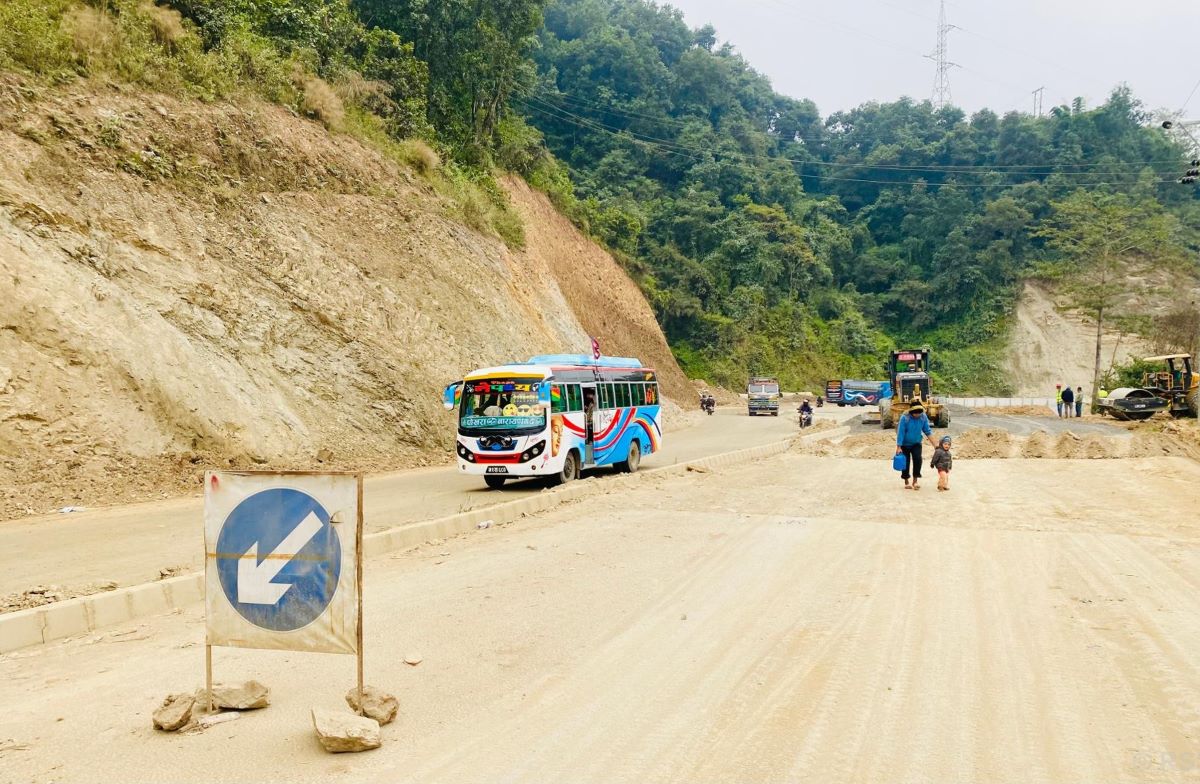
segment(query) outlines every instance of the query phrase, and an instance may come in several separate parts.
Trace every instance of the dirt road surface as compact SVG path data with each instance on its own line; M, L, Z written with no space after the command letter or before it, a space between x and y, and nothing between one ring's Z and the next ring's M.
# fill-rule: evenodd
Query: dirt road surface
M217 678L258 678L273 687L272 706L194 736L169 736L150 729L150 712L166 693L196 688L203 679L203 619L200 607L0 658L0 737L14 750L0 751L0 781L554 782L883 781L1087 782L1194 781L1200 752L1200 613L1194 600L1200 585L1200 464L1182 457L1105 460L960 460L951 494L904 492L884 461L793 454L704 475L612 477L610 493L511 524L366 563L367 681L400 695L401 714L378 751L350 757L325 755L311 733L309 707L338 708L354 677L351 658L218 649ZM416 668L402 663L409 652L424 658Z
M160 569L176 567L185 572L202 568L201 499L196 497L0 522L0 552L5 553L5 568L0 571L0 594L16 593L46 583L70 587L111 580L124 586L158 578ZM486 489L481 478L462 476L455 467L441 467L368 477L365 494L365 512L368 531L444 516L542 491L544 485L519 481L497 492ZM702 420L693 428L667 433L662 450L642 461L646 469L782 440L798 432L791 416L747 418L744 409L730 407ZM819 418L835 420L846 418L845 412L830 411L820 413ZM595 472L601 475L612 473L606 469Z

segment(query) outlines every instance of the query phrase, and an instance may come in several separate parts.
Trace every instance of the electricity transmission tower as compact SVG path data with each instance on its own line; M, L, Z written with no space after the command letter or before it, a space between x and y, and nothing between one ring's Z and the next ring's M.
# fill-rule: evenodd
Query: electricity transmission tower
M1045 86L1038 88L1032 92L1034 99L1034 115L1038 118L1042 117L1043 113L1043 97Z
M952 102L949 75L950 68L961 66L948 60L948 33L957 27L946 22L945 0L941 0L937 36L937 47L934 53L925 57L935 61L937 66L932 99L932 103L935 109L943 108Z

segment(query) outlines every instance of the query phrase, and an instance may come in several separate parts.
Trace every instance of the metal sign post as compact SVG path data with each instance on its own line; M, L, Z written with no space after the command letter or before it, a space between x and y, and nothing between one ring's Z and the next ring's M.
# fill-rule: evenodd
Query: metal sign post
M210 713L215 707L212 686L212 647L220 646L355 654L360 714L364 691L363 606L362 600L363 474L302 472L208 472L205 481L206 688Z

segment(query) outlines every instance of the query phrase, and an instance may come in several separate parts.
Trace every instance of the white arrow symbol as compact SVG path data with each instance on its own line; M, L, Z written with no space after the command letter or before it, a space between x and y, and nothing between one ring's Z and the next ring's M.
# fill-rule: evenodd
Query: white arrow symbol
M271 582L290 561L323 527L323 522L311 511L296 528L292 530L269 556L260 563L258 559L258 541L251 545L238 563L238 602L245 604L275 605L293 585Z

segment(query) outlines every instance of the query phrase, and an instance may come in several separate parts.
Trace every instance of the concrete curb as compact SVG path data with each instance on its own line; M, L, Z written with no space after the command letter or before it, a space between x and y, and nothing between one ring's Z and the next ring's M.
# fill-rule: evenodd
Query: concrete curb
M114 590L52 603L44 606L0 615L0 654L85 634L138 618L163 613L202 601L204 597L204 572L195 572L159 581L118 588ZM490 520L495 524L507 523L604 491L605 482L584 481L515 500L424 522L412 523L364 535L364 557L369 557L476 530L479 523ZM698 466L711 470L774 456L788 451L794 443L841 436L851 431L845 426L802 435L760 446L645 470L646 475L687 473L688 466Z

